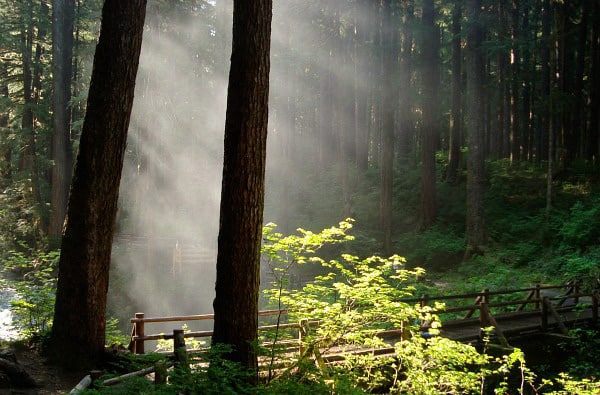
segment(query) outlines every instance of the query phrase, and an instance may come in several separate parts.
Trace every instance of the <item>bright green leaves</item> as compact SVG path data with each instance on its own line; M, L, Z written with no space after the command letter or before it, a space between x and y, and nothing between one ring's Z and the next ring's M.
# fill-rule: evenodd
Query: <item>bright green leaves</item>
M518 350L506 357L496 358L480 353L473 347L437 336L442 325L434 312L444 308L440 305L428 306L412 305L402 301L414 296L415 286L425 274L423 268L407 269L405 259L397 255L386 258L375 256L365 258L343 253L336 259L323 259L314 254L321 248L330 244L337 244L352 239L347 233L351 228L351 223L347 221L318 233L298 229L299 235L285 236L275 232L275 226L270 224L265 227L263 252L268 257L274 280L274 288L266 291L272 304L287 309L290 322L309 322L302 339L303 353L295 360L288 360L290 371L328 383L333 389L339 382L350 382L357 387L370 392L433 394L446 393L478 393L489 384L485 382L491 377L501 381L509 375L513 366L520 365L524 369L522 354ZM307 262L320 264L321 273L302 286L290 287L286 281L290 271ZM324 363L332 354L343 357L337 366ZM428 328L427 338L421 336L422 325ZM377 356L375 350L387 350L385 356ZM383 336L382 331L386 331L395 333L392 337Z

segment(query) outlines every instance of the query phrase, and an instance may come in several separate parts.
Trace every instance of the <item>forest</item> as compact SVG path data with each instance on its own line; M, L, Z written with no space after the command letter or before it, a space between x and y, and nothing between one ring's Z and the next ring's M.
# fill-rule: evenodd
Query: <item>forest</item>
M133 315L174 316L214 313L214 327L191 326L185 330L214 332L202 363L186 367L175 361L168 384L155 385L139 377L122 389L97 387L89 393L445 393L600 394L600 367L593 355L600 350L600 339L594 324L573 328L543 344L496 349L494 329L475 347L445 338L441 309L402 301L417 298L575 284L597 304L600 275L600 0L131 0L0 0L0 349L18 343L39 351L55 365L72 369L107 365L105 347L116 343L127 348ZM386 346L374 331L403 329L392 356L345 355L343 362L326 365L320 352L343 344L362 349ZM309 330L296 358L275 350L284 318L290 326L308 318L320 321L319 329ZM262 350L257 312L286 309L285 317L277 315L271 350ZM129 371L163 358L151 352L146 359L126 356Z

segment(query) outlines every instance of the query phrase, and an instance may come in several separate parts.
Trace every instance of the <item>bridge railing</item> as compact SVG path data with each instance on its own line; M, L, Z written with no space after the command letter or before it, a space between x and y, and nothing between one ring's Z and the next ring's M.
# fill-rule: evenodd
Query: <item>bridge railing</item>
M135 354L145 354L145 341L162 340L168 340L173 339L173 334L163 333L158 333L148 334L146 328L147 324L155 323L178 322L185 323L195 321L208 321L214 319L214 314L207 314L180 316L146 317L144 313L136 313L134 318L129 319L132 324L132 330L129 347L130 351ZM303 322L296 323L284 322L279 322L260 325L258 328L259 333L263 333L276 330L281 331L290 330L295 331L297 335L296 339L285 339L276 341L278 346L289 346L301 349L302 338L307 326L312 326L316 325L316 321L310 320ZM184 338L210 338L213 334L213 330L205 330L203 331L188 331L184 333ZM258 313L258 317L280 317L288 314L287 310L263 310Z
M532 287L515 289L491 291L487 288L479 292L432 296L426 294L419 297L404 299L402 301L408 303L418 303L422 305L428 305L432 302L443 302L447 308L439 311L439 313L449 313L466 312L462 319L467 319L472 317L474 313L479 311L479 305L482 303L487 303L489 307L494 309L497 314L499 310L504 310L504 312L519 312L528 309L539 310L544 296L554 297L559 306L570 300L572 304L578 304L580 296L590 296L592 294L580 295L579 290L579 285L576 281L563 285L554 285L544 286L537 284ZM473 300L469 306L464 300ZM519 294L524 294L523 298L519 298ZM457 307L456 301L462 301Z
M493 291L485 288L482 292L436 296L424 295L420 297L401 299L405 303L415 303L425 307L433 302L448 302L444 308L439 310L433 307L432 311L442 317L442 328L464 325L469 322L479 322L480 328L494 327L501 343L507 343L496 320L509 316L536 315L540 317L542 330L546 331L549 326L549 320L551 316L563 334L567 330L561 323L559 312L574 310L585 297L585 303L591 310L591 319L594 324L598 323L598 314L600 297L597 291L590 293L580 293L578 284L574 282L560 286L542 286L538 284L533 287L509 290ZM172 339L174 335L161 333L147 334L146 325L152 323L205 321L214 319L214 314L160 317L146 317L144 313L136 313L135 317L131 318L132 330L129 350L136 354L145 354L145 341L168 339ZM281 317L287 315L287 310L265 310L258 313L258 317L276 317L276 323L263 324L258 327L260 333L271 331L292 331L295 335L277 339L277 346L294 348L301 353L303 340L308 327L318 325L318 321L305 319L300 322L282 322ZM213 333L212 329L203 331L189 331L183 335L187 338L210 338ZM384 335L404 335L402 329L393 329L381 332ZM510 300L502 298L522 294L523 298L518 297ZM422 323L422 330L426 332L428 323ZM444 319L442 315L454 314L452 318ZM554 292L548 296L547 292L561 290L563 294ZM464 313L457 317L455 313Z

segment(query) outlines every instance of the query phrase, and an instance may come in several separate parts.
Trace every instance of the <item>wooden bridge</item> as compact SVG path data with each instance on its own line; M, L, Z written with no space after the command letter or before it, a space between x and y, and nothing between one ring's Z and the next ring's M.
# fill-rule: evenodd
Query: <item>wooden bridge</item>
M582 294L576 281L563 286L545 286L497 291L484 290L480 292L456 295L431 296L425 295L419 298L403 299L402 302L423 305L428 305L434 302L445 303L445 308L436 312L442 321L442 327L440 335L457 341L474 344L482 341L482 328L492 328L491 341L503 347L509 348L512 340L522 336L550 334L567 337L570 328L598 324L598 313L600 298L598 291ZM138 313L130 320L133 325L129 350L136 354L145 354L145 341L175 338L173 334L156 333L147 334L148 323L207 321L214 319L214 314L166 317L146 317L144 313ZM258 331L267 331L272 330L287 331L288 337L283 337L277 341L278 346L288 347L288 350L303 353L303 338L311 326L316 326L319 322L305 319L298 323L293 322L261 325ZM405 334L402 328L381 331L381 336L391 340L400 340ZM211 338L212 330L186 332L183 336L187 338ZM286 315L288 311L282 310L259 311L259 321L269 317ZM322 353L324 361L339 360L339 355L332 350ZM367 351L378 354L393 353L393 348ZM425 322L420 324L423 336L427 336L429 325Z

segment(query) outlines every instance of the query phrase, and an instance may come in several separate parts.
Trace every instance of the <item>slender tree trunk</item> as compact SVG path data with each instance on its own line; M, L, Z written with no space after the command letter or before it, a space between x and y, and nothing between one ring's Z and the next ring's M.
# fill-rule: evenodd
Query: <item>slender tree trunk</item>
M550 120L551 116L550 109L550 84L551 78L550 63L551 41L550 33L551 25L551 21L550 0L544 0L542 7L541 56L540 54L541 72L541 82L540 86L541 96L541 109L540 113L541 121L541 128L539 142L539 154L540 162L542 158L550 160L550 156L548 153L548 137L550 134Z
M456 183L460 157L462 119L462 73L461 28L462 8L460 3L456 2L453 9L452 18L452 29L451 27L452 39L451 68L452 72L452 90L450 120L449 147L448 168L446 177L447 181L453 184Z
M58 239L61 235L67 207L70 182L72 173L73 160L72 156L70 123L71 119L71 110L70 106L73 53L73 29L75 6L74 0L54 0L52 9L53 29L52 53L53 59L53 112L52 155L53 164L51 172L51 213L48 234L51 238Z
M21 118L21 124L22 132L20 153L18 167L20 173L27 173L28 178L34 170L35 138L35 127L33 107L34 107L33 88L33 43L34 35L33 16L34 14L32 1L28 0L27 14L26 18L27 24L23 24L21 35L22 55L22 71L23 97L24 107Z
M383 77L382 82L386 84L382 88L383 92L382 103L382 173L381 219L382 227L384 234L383 249L386 254L391 254L392 248L392 225L393 175L394 135L394 99L393 85L391 84L394 66L394 53L391 51L385 51L383 55ZM384 47L390 48L394 48L394 31L392 25L392 13L391 0L382 0L382 30Z
M12 176L12 145L9 141L8 137L9 129L10 111L7 105L0 112L0 137L3 143L0 146L1 151L0 152L0 185L5 186L5 181L8 182ZM0 77L3 81L0 87L0 97L8 103L9 95L9 88L8 83L4 82L5 78L8 74L8 65L2 60L0 60Z
M510 135L510 157L511 163L521 159L521 127L520 122L521 118L519 112L519 101L520 97L519 92L520 68L519 59L520 54L518 41L520 32L519 30L520 0L512 0L511 21L511 41L512 45L511 50L511 77L510 90L511 94L510 99L510 118L511 122Z
M415 132L411 112L411 83L412 61L413 35L414 0L402 1L402 9L403 13L401 31L401 47L399 71L398 82L399 87L398 94L399 98L398 103L398 120L399 128L398 132L397 155L401 162L407 163L412 149L411 144L411 139Z
M216 282L216 295L213 305L215 314L213 344L233 345L233 351L224 357L242 364L255 372L254 380L258 380L256 346L258 327L258 305L260 254L264 200L264 184L268 112L269 75L270 63L269 59L272 9L272 0L234 0L233 21L233 41L227 103L224 149L224 163L222 187Z
M355 21L355 68L356 106L355 110L356 152L357 173L359 177L367 172L369 164L369 131L367 114L368 114L369 77L369 59L366 48L368 36L367 33L366 20L358 18L368 11L368 5L362 1L357 7L358 11L358 15Z
M573 132L571 137L575 140L573 149L576 149L575 155L582 159L591 159L587 157L588 141L587 134L588 134L585 109L587 100L584 89L584 80L588 42L588 28L587 28L590 11L591 1L583 1L580 22L576 28L577 32L576 59L573 90L574 102L571 126Z
M419 230L425 230L432 226L436 219L436 180L435 157L436 145L439 139L439 117L437 104L438 100L437 94L440 82L438 66L439 62L439 30L435 22L434 0L425 0L423 4L422 28L424 29L424 37L422 45L423 83L422 132L422 168L419 225Z
M482 44L484 34L482 26L481 0L467 0L467 17L468 25L466 54L467 52L467 101L468 121L467 125L468 139L468 160L467 191L466 240L467 246L465 257L467 259L474 255L482 253L481 246L485 244L487 239L484 212L484 185L485 177L484 173L483 138L483 104L484 60Z
M532 132L531 95L532 76L534 75L534 69L532 65L531 58L530 44L531 38L529 18L530 20L530 5L526 0L522 5L522 11L523 23L521 31L524 42L522 46L522 64L521 71L522 75L521 79L522 83L522 119L521 123L522 127L522 133L523 159L530 160L533 158L533 139Z
M105 343L106 308L112 240L117 209L118 194L133 98L144 24L146 0L106 0L103 6L101 32L96 50L86 112L68 206L68 217L62 243L53 327L50 342L51 355L59 363L72 368L89 368L99 360L103 354Z
M592 41L590 50L591 54L590 87L596 87L600 86L600 1L594 1L592 15ZM589 121L591 141L590 145L591 153L594 156L596 164L599 162L600 150L600 90L591 88L590 91L590 107L589 111L590 117Z

